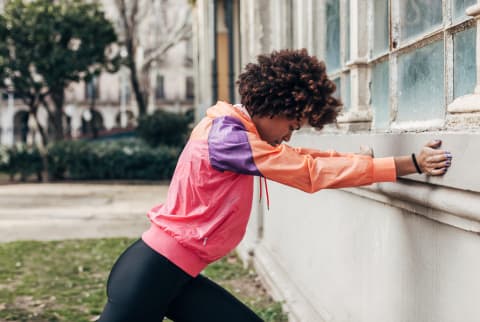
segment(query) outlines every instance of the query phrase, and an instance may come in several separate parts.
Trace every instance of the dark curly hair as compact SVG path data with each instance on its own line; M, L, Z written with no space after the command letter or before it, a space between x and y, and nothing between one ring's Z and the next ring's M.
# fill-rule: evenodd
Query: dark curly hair
M324 62L320 61L314 56L310 56L305 48L299 50L285 50L275 51L268 55L259 55L257 64L250 63L246 66L245 71L241 73L237 82L242 103L252 116L256 115L273 117L277 115L283 115L290 119L298 119L307 118L310 125L320 130L326 124L335 122L342 103L332 96L336 88L335 83L328 79Z

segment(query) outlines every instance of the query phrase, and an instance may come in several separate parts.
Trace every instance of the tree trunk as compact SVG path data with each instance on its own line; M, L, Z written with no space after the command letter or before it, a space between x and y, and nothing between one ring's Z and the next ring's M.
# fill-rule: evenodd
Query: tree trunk
M42 171L41 173L37 173L38 181L49 182L49 170L48 172L49 166L47 148L46 148L48 144L48 138L44 128L43 127L40 123L38 119L37 113L36 112L33 114L39 132L40 132L41 137L42 141L41 147L40 145L39 150L42 160ZM34 110L37 111L37 108ZM47 108L46 105L45 108Z
M39 121L36 113L37 109L35 108L34 110L31 106L31 111L35 111L33 114L36 124L38 130L40 134L42 142L42 144L45 148L48 144L48 138L44 128L43 127Z
M151 102L150 98L151 98L153 93L151 92L153 91L150 72L151 72L151 64L147 64L141 68L141 73L140 71L141 79L141 86L144 90L143 95L144 93L144 100L147 110L147 112L150 105L150 104L154 104L156 102Z
M128 57L128 61L127 63L130 70L130 78L132 86L135 96L138 107L139 113L140 116L145 115L147 110L144 96L144 92L143 92L139 82L138 75L137 66L136 66L134 49L132 44L127 44Z
M53 120L54 132L54 141L60 141L64 139L63 122L63 115L64 93L64 88L60 89L62 90L54 91L51 96L54 103L54 116Z

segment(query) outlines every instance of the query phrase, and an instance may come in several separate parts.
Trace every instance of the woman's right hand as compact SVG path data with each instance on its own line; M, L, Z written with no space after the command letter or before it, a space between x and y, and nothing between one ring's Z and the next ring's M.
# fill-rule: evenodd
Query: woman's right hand
M445 174L448 169L451 165L452 155L451 153L442 149L439 149L442 143L441 140L434 140L429 142L421 149L420 153L416 157L418 165L422 172L430 176L436 176Z

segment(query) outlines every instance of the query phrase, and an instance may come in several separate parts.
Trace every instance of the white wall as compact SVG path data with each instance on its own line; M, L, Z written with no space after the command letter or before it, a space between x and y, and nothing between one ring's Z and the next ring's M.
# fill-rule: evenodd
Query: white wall
M476 294L480 293L480 259L477 255L480 251L480 204L478 200L480 189L480 174L467 165L480 156L480 135L464 135L457 133L438 133L391 135L330 135L306 130L294 137L293 145L327 149L334 147L343 152L357 151L359 145L369 140L377 156L404 155L418 150L423 143L432 138L440 138L453 154L453 166L445 177L428 179L415 174L397 183L386 183L363 188L321 191L314 194L309 194L269 181L270 209L254 209L248 232L239 253L245 257L245 248L254 249L254 256L246 259L252 261L276 298L285 300L292 321L346 321L365 322L369 321L454 322L478 321L480 313ZM263 230L263 237L259 238L258 232Z

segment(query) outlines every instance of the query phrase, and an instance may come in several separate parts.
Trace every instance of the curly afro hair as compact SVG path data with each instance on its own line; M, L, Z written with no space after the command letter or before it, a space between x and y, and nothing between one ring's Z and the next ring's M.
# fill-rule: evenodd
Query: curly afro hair
M336 88L335 83L328 79L324 62L320 61L314 56L310 56L305 48L300 50L285 50L275 51L268 55L259 55L257 64L250 63L246 66L245 71L241 73L237 82L242 103L252 116L257 115L261 117L266 116L273 117L277 115L283 115L290 119L300 120L306 118L312 127L320 129L326 124L335 122L342 103L332 96Z

